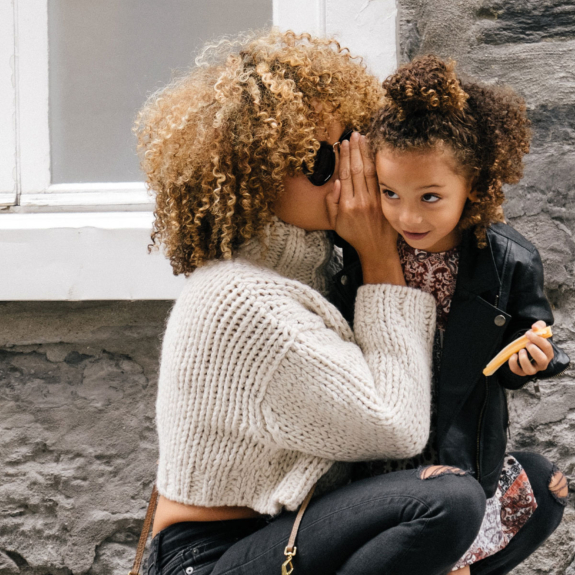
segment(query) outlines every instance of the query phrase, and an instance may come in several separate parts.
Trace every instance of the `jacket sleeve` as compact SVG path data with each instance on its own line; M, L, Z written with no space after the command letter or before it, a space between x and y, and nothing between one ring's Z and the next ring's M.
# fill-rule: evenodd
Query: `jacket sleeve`
M294 450L329 459L344 461L409 457L421 452L428 439L430 419L431 354L435 323L435 302L431 295L403 286L375 284L359 287L355 305L354 342L342 339L334 330L324 327L300 331L273 374L261 406L267 438L285 449Z
M542 262L538 251L534 248L529 259L518 259L515 264L510 290L507 311L512 317L504 337L503 347L522 335L531 328L532 324L539 320L545 321L547 325L553 325L554 320L550 305L545 295L544 288L544 272ZM507 362L500 368L499 380L503 386L509 389L519 389L533 379L544 379L562 373L569 365L569 359L565 352L550 339L554 350L554 356L546 370L538 373L534 377L519 376L511 372Z

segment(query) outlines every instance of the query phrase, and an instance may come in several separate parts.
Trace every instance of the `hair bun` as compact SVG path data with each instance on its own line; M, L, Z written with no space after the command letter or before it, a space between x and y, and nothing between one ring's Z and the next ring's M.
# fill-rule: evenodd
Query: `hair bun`
M427 55L415 59L409 63L402 66L393 74L386 79L383 84L388 100L400 110L400 119L404 119L405 113L428 110L447 111L462 110L469 95L463 90L454 70L456 61L450 60L446 62L433 55Z

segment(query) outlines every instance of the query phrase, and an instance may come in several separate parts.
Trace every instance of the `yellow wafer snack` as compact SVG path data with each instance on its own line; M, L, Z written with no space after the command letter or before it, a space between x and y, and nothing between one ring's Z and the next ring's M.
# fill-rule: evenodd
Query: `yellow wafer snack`
M490 376L494 374L500 367L510 359L512 355L518 352L522 349L524 349L529 341L525 335L516 339L500 351L488 364L483 371L483 375ZM534 331L534 333L539 336L545 338L550 338L552 335L551 327L549 326Z

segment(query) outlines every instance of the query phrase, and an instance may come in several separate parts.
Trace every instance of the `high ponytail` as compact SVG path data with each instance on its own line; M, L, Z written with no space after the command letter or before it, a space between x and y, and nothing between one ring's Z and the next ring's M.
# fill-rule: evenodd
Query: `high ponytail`
M389 103L397 108L401 120L407 114L429 111L450 112L463 110L468 95L462 88L460 82L454 72L455 64L452 60L445 62L434 56L430 55L414 61L409 65L403 66L394 74L386 79L383 84Z

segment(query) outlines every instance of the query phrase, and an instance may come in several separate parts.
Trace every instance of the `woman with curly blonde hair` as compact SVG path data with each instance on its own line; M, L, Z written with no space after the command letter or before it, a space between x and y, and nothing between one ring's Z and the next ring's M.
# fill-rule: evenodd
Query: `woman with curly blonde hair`
M159 499L148 566L149 575L185 573L224 575L284 573L321 574L444 574L471 544L481 524L486 499L477 481L458 469L444 469L430 482L413 469L350 483L350 463L356 460L408 458L420 452L427 442L430 420L431 349L435 325L435 303L432 295L406 287L397 250L397 235L382 216L374 167L363 135L372 114L382 105L382 89L364 67L334 40L274 31L208 46L192 71L149 99L138 120L139 144L150 188L157 193L153 242L162 244L175 272L189 277L171 312L163 340L156 409L160 456L157 478ZM340 262L333 231L358 252L364 284L357 293L353 330L327 297Z

